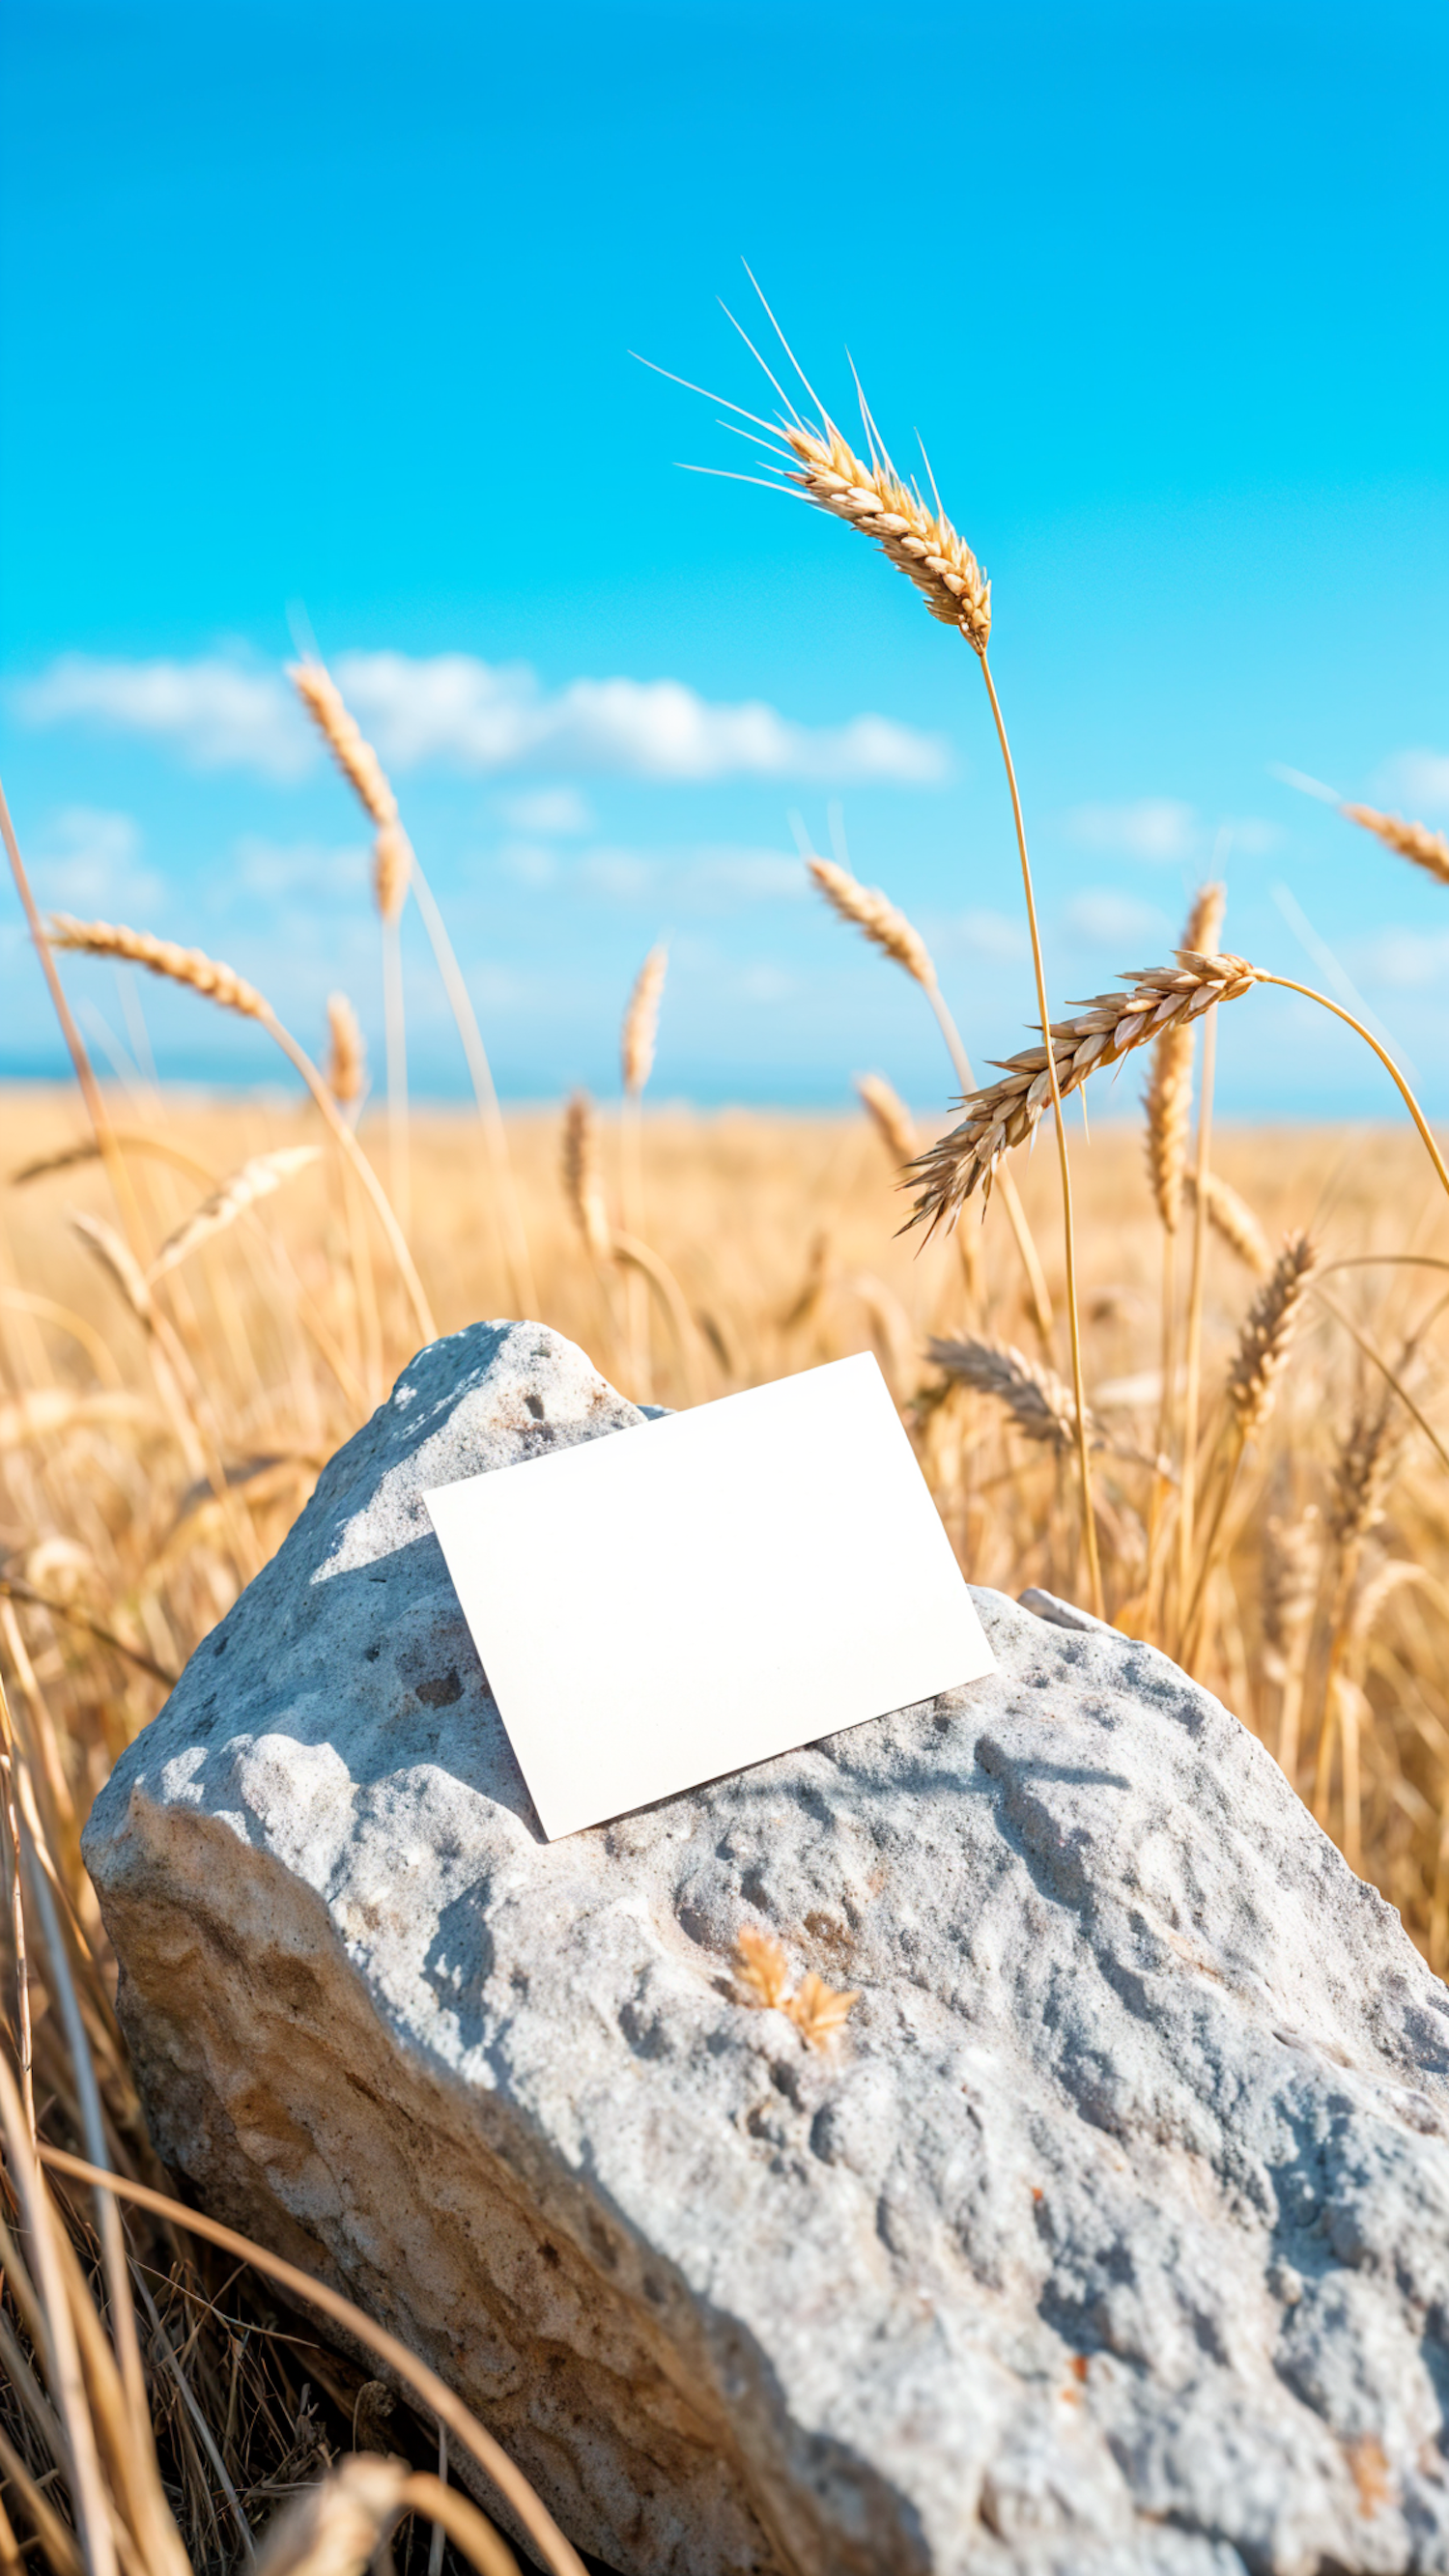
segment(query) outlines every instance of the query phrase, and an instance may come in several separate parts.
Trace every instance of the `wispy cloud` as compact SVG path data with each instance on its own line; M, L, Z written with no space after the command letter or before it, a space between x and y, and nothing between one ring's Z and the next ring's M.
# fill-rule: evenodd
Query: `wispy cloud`
M401 770L430 759L485 772L519 767L703 780L733 775L932 783L947 775L948 758L941 741L876 715L864 714L833 730L796 725L766 703L713 704L678 680L578 679L550 694L527 665L491 666L470 655L450 654L421 659L385 652L342 656L338 679L361 721L371 729L383 757Z
M15 686L11 701L23 722L37 726L80 722L169 744L199 768L244 766L284 781L301 775L316 757L309 731L284 681L275 673L219 654L184 663L167 660L131 662L71 654L60 657L39 677Z
M1194 807L1182 801L1166 798L1145 798L1121 804L1083 804L1067 815L1068 835L1079 847L1131 857L1151 863L1169 863L1190 857L1199 845L1202 830Z
M1449 970L1449 930L1431 931L1385 928L1357 950L1355 961L1361 974L1369 983L1405 991L1424 989L1440 982Z
M158 873L141 863L142 834L135 818L124 812L73 805L61 810L43 833L32 857L36 885L44 903L83 914L130 917L145 913L162 899L165 887Z
M551 693L525 663L497 667L462 652L419 659L392 651L341 655L335 668L345 696L387 763L401 772L433 761L472 772L600 773L669 780L712 780L733 776L932 785L949 775L949 753L942 740L869 712L833 728L800 725L765 703L717 704L676 679L580 678ZM88 723L165 743L199 767L243 766L283 780L301 775L320 755L282 675L221 653L191 661L126 662L72 654L12 692L15 711L28 724ZM589 826L581 799L562 820L519 822L524 830L574 833Z
M234 882L243 892L282 901L353 899L365 893L369 883L369 855L362 843L338 847L306 841L285 844L246 834L236 843Z
M517 834L569 837L588 833L594 826L594 817L588 802L576 788L565 785L518 794L501 800L501 810L505 821Z
M1085 888L1071 898L1066 908L1066 924L1077 939L1090 947L1125 951L1134 946L1162 946L1171 928L1162 911L1114 888Z
M1373 779L1375 793L1400 806L1408 808L1413 815L1438 815L1449 811L1449 753L1421 747L1399 751L1384 763Z

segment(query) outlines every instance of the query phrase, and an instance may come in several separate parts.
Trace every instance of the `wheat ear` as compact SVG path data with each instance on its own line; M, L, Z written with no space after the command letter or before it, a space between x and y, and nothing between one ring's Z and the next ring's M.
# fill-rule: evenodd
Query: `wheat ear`
M148 1269L147 1278L151 1284L187 1257L198 1246L227 1228L262 1198L276 1191L284 1182L319 1159L320 1147L300 1146L267 1152L249 1159L212 1192L164 1242Z
M1011 1344L980 1339L932 1339L927 1346L930 1358L951 1379L1002 1403L1026 1438L1051 1447L1059 1456L1070 1452L1077 1439L1077 1414L1071 1388L1050 1368L1031 1361ZM1088 1414L1088 1436L1095 1444L1098 1429Z
M566 1199L586 1248L594 1262L605 1265L611 1257L612 1245L594 1111L587 1094L576 1090L566 1107L562 1137L562 1173Z
M953 1225L978 1187L988 1196L1003 1154L1031 1137L1048 1102L1052 1070L1063 1099L1091 1075L1153 1040L1166 1027L1190 1024L1220 1002L1238 998L1264 977L1244 959L1228 955L1208 957L1183 950L1175 967L1144 969L1131 978L1131 990L1097 996L1077 1017L1050 1025L1051 1053L1039 1043L1002 1064L1003 1079L967 1097L968 1118L918 1158L912 1170L923 1185L909 1224Z
M1390 847L1442 883L1449 884L1449 837L1426 826L1361 804L1343 802L1338 809L1345 817L1373 833Z
M366 1084L366 1046L358 1016L348 996L339 990L329 996L327 1007L329 1050L324 1077L335 1100L343 1107L350 1107L361 1099Z
M1267 1424L1319 1256L1311 1237L1301 1233L1287 1238L1269 1277L1259 1291L1242 1326L1225 1388L1230 1441L1196 1578L1184 1617L1179 1660L1191 1671L1200 1645L1210 1579L1220 1557L1229 1506L1247 1445Z
M55 947L80 953L118 957L185 986L222 1007L259 1021L301 1076L343 1152L354 1167L378 1215L425 1341L436 1339L436 1325L410 1251L387 1196L320 1073L256 987L227 966L196 950L118 925L101 922L84 923L64 914L53 916L47 935Z
M1204 1195L1209 1223L1248 1270L1261 1279L1272 1268L1273 1256L1267 1237L1255 1213L1237 1190L1216 1170L1210 1170ZM1185 1181L1189 1197L1195 1202L1198 1193L1195 1175L1188 1174Z
M855 1089L893 1165L898 1168L911 1162L919 1149L913 1119L905 1104L885 1077L873 1073L855 1078Z
M806 862L814 882L840 918L860 929L869 941L902 967L925 993L942 1034L963 1092L974 1090L975 1078L964 1044L941 991L935 964L924 940L901 910L881 891L864 885L844 866L810 854ZM1002 1195L1025 1276L1033 1320L1044 1349L1049 1351L1054 1320L1050 1296L1035 1241L1012 1176L1002 1174Z
M1349 1640L1352 1595L1364 1541L1381 1517L1383 1496L1396 1460L1392 1395L1387 1389L1375 1404L1359 1401L1337 1457L1329 1529L1336 1546L1336 1567L1314 1772L1313 1812L1321 1824L1328 1820L1335 1736L1341 1729L1345 1855L1354 1869L1361 1865L1357 1734L1351 1731L1350 1703L1346 1704L1342 1667Z

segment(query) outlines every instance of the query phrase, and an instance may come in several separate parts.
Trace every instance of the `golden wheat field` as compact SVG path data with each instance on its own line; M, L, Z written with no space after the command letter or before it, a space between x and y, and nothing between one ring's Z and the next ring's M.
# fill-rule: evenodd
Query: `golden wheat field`
M0 1096L3 1551L0 1656L8 1702L7 2122L13 2171L23 2178L28 2133L160 2187L112 2017L107 1952L78 1853L78 1825L112 1760L302 1507L324 1459L367 1415L420 1338L384 1234L313 1102L107 1095L124 1207L70 1091L13 1087ZM1218 1130L1211 1169L1232 1192L1203 1231L1198 1567L1210 1560L1194 1666L1293 1769L1300 1787L1440 1967L1449 1951L1449 1518L1435 1432L1442 1269L1449 1247L1442 1193L1410 1131ZM1051 1327L1044 1337L1014 1235L998 1202L949 1236L902 1235L901 1151L942 1124L880 1095L875 1116L543 1109L510 1115L506 1134L536 1308L633 1396L684 1405L858 1349L877 1353L968 1576L1018 1592L1030 1583L1085 1599L1053 1160L1020 1158L1022 1225L1038 1241ZM266 2281L138 2210L127 2221L141 2335L133 2385L96 2329L87 2276L116 2315L115 2261L78 2193L51 2242L63 2279L47 2285L5 2239L19 2330L42 2351L51 2298L80 2318L98 2485L128 2477L125 2565L224 2567L288 2494L313 2518L272 2566L329 2565L322 2510L373 2536L394 2527L400 2567L439 2566L426 2516L443 2514L460 2562L501 2569L503 2543L427 2466L427 2441L385 2387L269 2301ZM1177 1648L1191 1604L1175 1574L1184 1362L1163 1411L1163 1240L1142 1122L1119 1086L1114 1123L1073 1138L1084 1371L1094 1431L1094 1499L1109 1614ZM439 1331L516 1308L487 1150L472 1114L414 1108L407 1125L413 1251ZM58 2570L84 2564L45 2484L68 2445L15 2332L7 2325L0 2458L10 2503ZM1319 1263L1224 1503L1222 1473L1236 1449L1230 1384L1280 1241L1307 1233ZM1187 1309L1196 1199L1186 1191L1175 1253L1176 1306ZM126 2413L145 2406L157 2441L144 2473L130 2453ZM388 1122L364 1116L361 1143L388 1172ZM538 2529L547 2564L578 2565L561 2536ZM317 2478L355 2448L376 2465ZM18 2542L0 2521L0 2565L19 2567Z

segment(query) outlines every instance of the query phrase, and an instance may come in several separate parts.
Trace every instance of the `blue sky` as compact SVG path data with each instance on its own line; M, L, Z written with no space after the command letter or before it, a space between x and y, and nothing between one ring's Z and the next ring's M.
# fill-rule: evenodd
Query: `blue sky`
M838 804L853 865L921 924L979 1059L1017 1046L1032 1004L1007 803L975 658L858 537L762 491L675 471L676 462L749 465L711 407L632 363L631 348L752 407L768 392L715 300L746 316L748 256L824 397L847 418L849 346L893 447L924 434L946 506L995 579L993 662L1018 755L1057 1005L1163 955L1215 850L1230 882L1229 944L1317 981L1279 887L1449 1110L1449 895L1272 774L1284 762L1354 794L1449 823L1449 537L1446 520L1449 23L1437 5L1168 1L873 11L839 0L827 19L729 0L551 6L10 0L4 26L0 748L9 800L45 896L212 947L260 979L306 1041L340 983L376 1032L379 976L360 819L284 695L289 603L299 602L389 760L418 852L446 909L505 1091L612 1086L619 1010L645 948L672 939L656 1081L661 1094L831 1104L870 1066L924 1105L948 1089L920 997L804 891L789 813L823 845ZM1224 1024L1221 1097L1239 1113L1388 1113L1396 1104L1365 1050L1308 1005L1259 994ZM145 1022L162 1070L247 1081L271 1073L254 1035L148 983ZM1 1070L60 1061L9 892L0 903ZM407 928L413 1072L421 1088L456 1089L463 1071L415 917ZM107 969L72 970L97 1045L135 1043L134 1015Z

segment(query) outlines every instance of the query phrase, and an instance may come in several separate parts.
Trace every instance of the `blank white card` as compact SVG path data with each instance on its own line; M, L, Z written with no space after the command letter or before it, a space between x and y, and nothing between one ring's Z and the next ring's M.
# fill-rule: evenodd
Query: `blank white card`
M868 1354L840 1361L670 1417L428 1492L425 1498L466 1618L545 1834L551 1840L981 1677L994 1665L968 1591L877 1364Z

